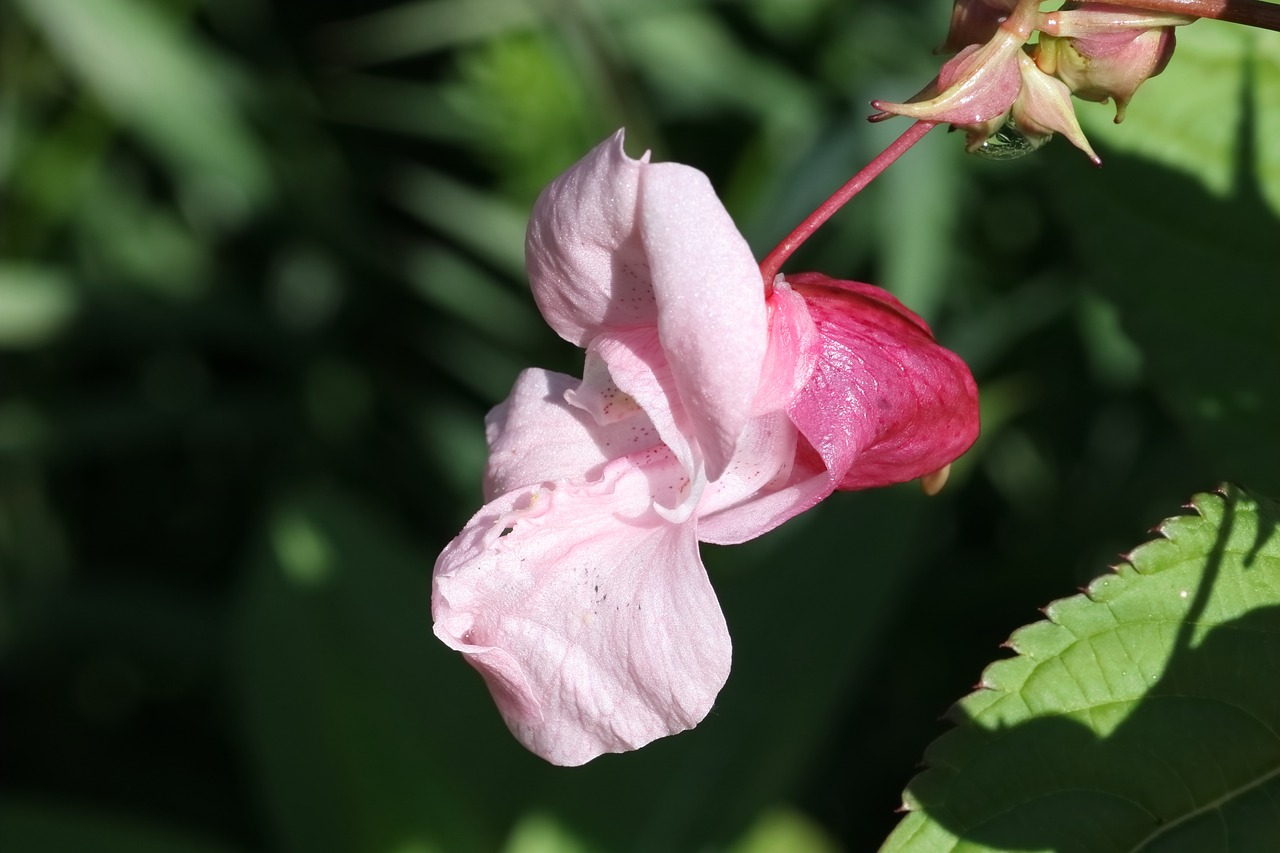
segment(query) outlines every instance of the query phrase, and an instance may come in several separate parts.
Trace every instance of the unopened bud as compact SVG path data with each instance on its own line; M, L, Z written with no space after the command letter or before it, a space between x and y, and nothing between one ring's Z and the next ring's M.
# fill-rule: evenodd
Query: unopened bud
M1174 27L1192 22L1193 18L1178 15L1137 13L1124 7L1098 3L1080 3L1044 16L1039 26L1042 32L1035 54L1036 63L1041 70L1062 80L1077 97L1103 103L1110 98L1115 102L1117 124L1123 120L1126 107L1140 85L1163 71L1172 55L1175 45Z
M943 53L955 53L970 45L986 43L995 36L997 29L1015 7L1017 0L955 0L949 32L942 49Z
M1064 82L1041 71L1033 60L1025 54L1019 55L1023 86L1011 110L1011 117L1023 133L1032 136L1039 134L1049 136L1056 132L1064 136L1078 148L1086 153L1097 166L1102 162L1090 145L1081 128L1075 113L1069 88Z

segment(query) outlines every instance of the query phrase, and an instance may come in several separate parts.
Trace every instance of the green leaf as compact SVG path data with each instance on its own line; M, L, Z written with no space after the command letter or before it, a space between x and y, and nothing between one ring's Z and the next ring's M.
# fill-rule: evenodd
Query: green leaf
M134 0L20 0L18 5L45 36L59 57L119 120L134 127L178 172L195 201L215 215L233 217L267 193L268 177L262 153L236 109L226 67L199 42L151 3Z
M1230 113L1233 101L1202 103L1206 121L1225 121L1232 132L1243 134L1228 192L1211 191L1200 178L1146 156L1104 153L1105 167L1098 172L1063 161L1050 193L1069 221L1067 229L1082 259L1090 287L1118 308L1122 328L1140 351L1144 377L1202 452L1214 479L1229 479L1273 494L1280 493L1280 397L1273 391L1280 373L1280 348L1276 344L1276 317L1280 315L1280 287L1276 287L1280 258L1280 213L1262 195L1280 188L1280 176L1265 177L1262 166L1280 151L1274 142L1256 139L1250 123L1268 119L1251 111L1241 127L1218 112ZM1132 130L1128 120L1117 129L1117 140ZM1205 148L1206 161L1213 161L1215 149ZM1147 92L1145 87L1134 101L1136 107Z
M494 788L487 748L502 733L495 713L477 714L477 704L457 700L475 676L431 635L429 560L357 504L322 494L285 502L273 516L252 567L241 607L234 668L241 681L241 709L268 817L282 849L318 853L377 849L417 853L496 850L505 828L499 790L480 798L475 794Z
M67 853L71 851L93 851L97 853L231 853L231 848L201 837L189 835L168 827L114 814L35 801L10 799L0 802L0 849L25 853Z
M1242 167L1256 173L1259 186L1273 212L1280 213L1280 147L1274 143L1280 133L1280 34L1214 21L1203 21L1177 29L1177 48L1165 72L1143 84L1130 105L1122 124L1115 126L1113 108L1080 104L1077 111L1091 141L1179 169L1197 178L1209 191L1220 196L1227 194ZM1249 151L1249 162L1239 163L1243 151Z
M990 665L979 688L951 710L958 727L939 738L926 752L927 769L910 783L903 800L909 813L882 848L887 851L1051 850L1060 851L1193 851L1273 849L1280 832L1280 698L1280 505L1233 487L1192 499L1197 515L1172 518L1158 528L1163 537L1137 548L1113 574L1095 580L1084 594L1055 602L1044 611L1049 619L1018 630L1009 641L1017 656Z
M77 295L61 271L56 268L17 264L0 264L0 348L17 348L36 347L45 343L62 329L72 317L77 307Z

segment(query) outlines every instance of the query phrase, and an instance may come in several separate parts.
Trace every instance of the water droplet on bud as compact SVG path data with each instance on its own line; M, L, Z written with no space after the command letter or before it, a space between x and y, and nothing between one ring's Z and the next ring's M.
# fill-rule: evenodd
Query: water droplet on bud
M1010 117L998 130L970 152L985 159L1003 161L1019 159L1028 155L1039 149L1050 139L1051 135L1029 135L1020 130L1014 120Z

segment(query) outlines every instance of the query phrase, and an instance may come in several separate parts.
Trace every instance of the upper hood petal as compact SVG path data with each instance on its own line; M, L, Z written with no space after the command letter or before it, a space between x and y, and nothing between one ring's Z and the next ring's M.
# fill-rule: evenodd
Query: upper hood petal
M703 173L678 163L649 165L643 177L640 200L640 225L658 307L658 332L679 393L704 456L708 480L718 478L733 455L736 442L752 413L768 342L764 285L752 253Z
M549 185L536 201L526 233L526 260L533 296L546 321L564 338L582 347L603 329L656 323L657 315L646 254L636 226L640 179L649 154L638 160L628 157L623 149L624 131L620 130L601 143Z
M676 163L653 164L629 158L623 150L623 131L617 132L553 182L538 199L527 231L526 256L533 295L546 320L560 335L584 348L601 335L615 336L643 327L656 327L680 402L688 413L694 440L700 445L708 478L715 479L723 470L752 411L767 344L764 287L752 253L702 171Z

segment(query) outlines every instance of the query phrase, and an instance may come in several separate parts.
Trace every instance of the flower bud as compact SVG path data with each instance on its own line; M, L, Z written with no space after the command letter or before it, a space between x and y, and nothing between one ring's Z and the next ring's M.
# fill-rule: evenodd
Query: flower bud
M1067 85L1060 80L1043 72L1026 53L1019 55L1022 81L1022 88L1011 109L1011 118L1022 133L1032 137L1041 135L1046 137L1059 132L1086 154L1095 164L1100 165L1101 161L1086 139L1075 114L1070 91Z
M1178 15L1137 13L1123 7L1099 3L1084 3L1044 16L1040 26L1042 33L1035 54L1036 63L1041 70L1062 80L1074 94L1086 100L1102 102L1112 99L1116 106L1116 123L1122 122L1126 108L1140 84L1163 71L1175 48L1174 26L1190 23L1194 18Z
M984 44L994 37L999 27L1016 5L1017 0L956 0L953 9L949 32L942 49L943 53L955 53L970 45Z

